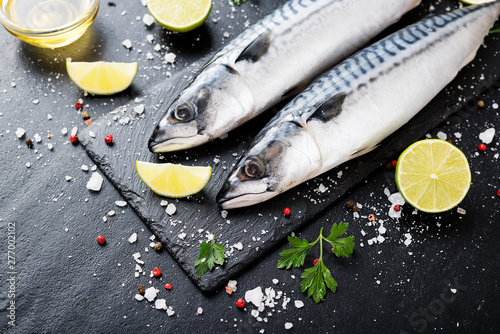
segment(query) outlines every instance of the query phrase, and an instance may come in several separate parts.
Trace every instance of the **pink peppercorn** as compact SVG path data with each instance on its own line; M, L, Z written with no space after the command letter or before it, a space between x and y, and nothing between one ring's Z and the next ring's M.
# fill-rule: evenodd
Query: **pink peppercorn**
M289 216L291 214L291 210L287 207L285 209L284 207L283 213L285 216Z
M155 267L152 272L155 277L159 277L161 274L161 270L159 268Z
M243 308L245 305L245 301L242 299L238 299L236 302L236 306L239 308Z
M104 139L104 140L107 144L111 144L113 141L113 136L111 135L106 135Z
M401 209L400 205L394 205L394 208L393 208L395 212L399 212Z
M483 152L487 150L487 146L485 144L481 143L478 147L479 150Z
M98 243L102 245L103 244L107 241L106 240L104 236L100 235L99 235L96 240L97 240Z
M79 140L78 138L79 137L75 135L71 135L69 139L72 144L77 144Z

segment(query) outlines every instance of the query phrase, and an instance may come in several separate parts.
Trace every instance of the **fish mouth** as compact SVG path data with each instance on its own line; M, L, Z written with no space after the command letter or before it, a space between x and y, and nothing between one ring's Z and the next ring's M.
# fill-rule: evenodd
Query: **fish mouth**
M279 193L266 190L262 192L258 193L253 193L237 195L224 195L220 193L217 196L217 201L221 209L233 209L245 207L260 203L265 201L275 196Z
M195 134L197 135L186 137L178 137L165 139L152 137L148 143L149 150L153 153L160 153L176 151L187 149L194 147L207 142L209 139L207 135Z

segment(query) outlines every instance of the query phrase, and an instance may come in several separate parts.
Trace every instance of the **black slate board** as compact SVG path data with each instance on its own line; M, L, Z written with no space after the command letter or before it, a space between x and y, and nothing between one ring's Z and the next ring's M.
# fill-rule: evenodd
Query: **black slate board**
M151 154L146 147L155 124L171 101L194 73L196 67L191 67L153 88L141 97L99 119L81 133L80 139L89 155L151 230L162 242L192 280L203 290L213 290L267 251L292 232L313 218L375 170L396 157L405 147L424 136L448 117L462 108L473 110L477 108L475 98L480 92L500 86L500 69L497 61L500 51L499 36L489 36L486 41L487 48L481 48L474 62L461 71L458 77L427 106L405 126L384 141L378 149L356 160L351 161L319 177L295 188L267 202L247 208L232 210L224 219L215 201L215 196L233 166L256 134L273 115L272 110L231 133L225 140L218 139L206 145L188 151L161 156ZM169 162L198 165L211 165L213 169L212 179L202 192L188 199L175 200L165 199L176 204L177 212L170 217L160 203L164 199L152 193L136 175L134 164L136 160L159 162ZM199 244L206 239L207 232L214 234L216 241L223 244L230 253L224 266L206 274L199 279L196 275L194 265L199 249ZM420 8L411 13L398 27L409 24L417 20L425 10ZM112 146L106 145L103 139L106 134L112 134L116 140ZM144 115L138 115L132 108L140 104L145 104ZM289 217L284 217L281 210L288 206L293 214ZM317 190L321 183L328 190L322 193ZM234 245L241 242L243 249L238 251Z

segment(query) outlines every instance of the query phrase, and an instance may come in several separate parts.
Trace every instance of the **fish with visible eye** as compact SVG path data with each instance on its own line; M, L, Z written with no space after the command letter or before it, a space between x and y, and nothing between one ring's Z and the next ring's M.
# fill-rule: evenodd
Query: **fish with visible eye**
M299 92L317 76L355 51L384 29L397 20L405 13L419 4L421 0L291 0L242 33L213 57L171 104L155 128L148 144L150 150L155 153L187 149L213 140L251 119L278 102Z
M460 69L473 60L484 38L500 14L500 0L483 5L472 6L437 16L432 16L399 31L364 49L325 73L291 101L263 128L230 175L216 198L223 209L243 207L262 202L323 173L349 160L371 151L385 138L407 122L417 113L457 75Z

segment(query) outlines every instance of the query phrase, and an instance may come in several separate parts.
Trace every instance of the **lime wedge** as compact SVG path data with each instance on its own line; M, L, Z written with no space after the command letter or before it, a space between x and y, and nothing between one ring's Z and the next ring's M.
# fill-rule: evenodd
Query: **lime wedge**
M483 4L491 2L493 2L496 0L458 0L461 2L468 5L476 5Z
M69 77L79 88L89 93L99 95L111 95L122 91L129 87L137 74L138 68L138 63L123 63L101 62L67 62L66 66Z
M408 147L399 157L396 169L396 183L400 192L407 202L420 211L433 213L446 211L458 205L463 199L469 190L471 182L471 174L469 165L466 157L460 150L449 142L437 139L427 139L415 143Z
M212 0L148 0L147 6L151 14L161 25L170 30L180 32L188 32L202 25L206 20L211 10L212 4Z
M162 196L174 198L180 198L195 194L202 190L206 185L211 177L212 169L210 166L186 166L178 164L164 163L153 163L140 161L136 161L136 170L138 175L145 184L154 192Z

